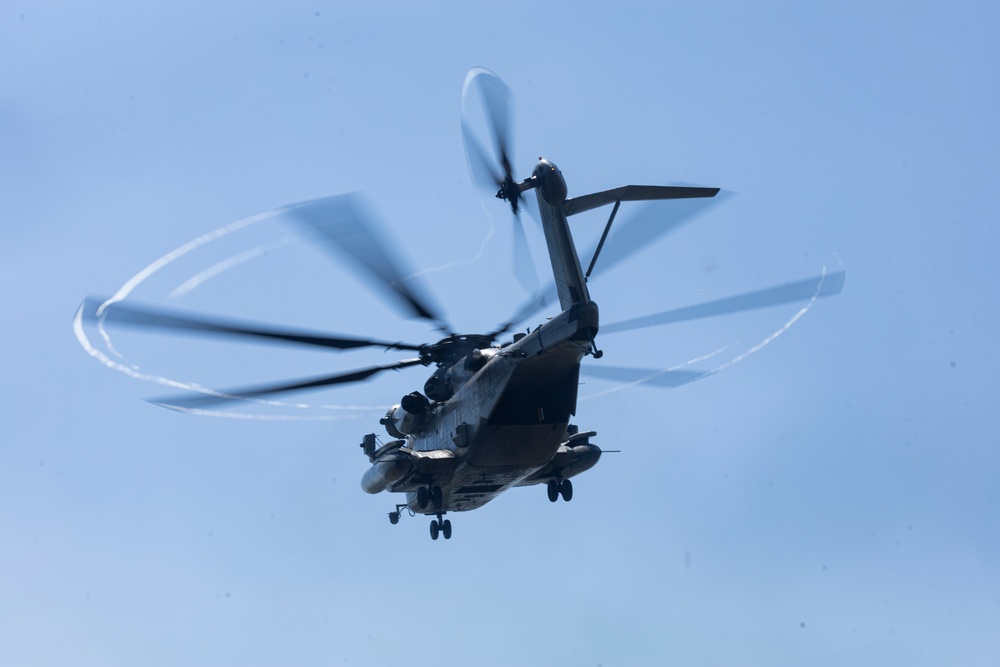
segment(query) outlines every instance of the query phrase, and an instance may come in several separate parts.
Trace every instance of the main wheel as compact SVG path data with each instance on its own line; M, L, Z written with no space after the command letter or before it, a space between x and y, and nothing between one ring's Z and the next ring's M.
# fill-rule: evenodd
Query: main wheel
M573 487L571 481L568 479L562 481L559 487L559 491L564 501L570 501L573 496Z
M443 494L442 490L440 486L433 486L430 491L430 500L436 509L441 509L443 504Z
M424 509L428 506L429 496L427 487L420 486L417 491L417 504L420 509Z
M447 540L451 538L452 532L452 526L450 520L444 519L441 530L444 538Z
M560 487L559 483L555 480L550 480L547 484L547 492L548 498L551 502L555 502L558 500L560 492Z
M440 531L439 525L437 519L431 521L430 528L430 533L432 540L437 540L439 535L439 529Z

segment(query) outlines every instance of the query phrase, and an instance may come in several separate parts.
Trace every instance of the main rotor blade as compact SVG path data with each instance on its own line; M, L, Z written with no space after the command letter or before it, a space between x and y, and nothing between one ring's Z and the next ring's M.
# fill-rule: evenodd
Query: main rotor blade
M671 388L679 387L714 374L714 371L697 371L680 369L666 370L601 365L582 365L580 370L581 374L613 381L628 385L639 384L651 384L658 387Z
M412 315L434 322L440 330L450 331L441 314L432 303L414 272L389 240L380 233L376 217L358 193L320 198L289 206L289 215L295 218L326 247L335 251L350 262L379 287Z
M672 232L702 213L715 203L726 199L728 193L723 192L713 198L708 199L686 198L663 205L649 204L628 216L618 227L605 246L593 274L598 274L623 261L659 237ZM501 335L538 313L554 301L557 293L554 282L550 283L518 308L516 312L494 332L496 336ZM586 254L581 254L581 259L593 255L596 246Z
M835 295L842 291L845 280L845 272L841 270L835 272L705 303L676 309L608 325L601 326L601 333L606 334L674 323L762 308L793 302Z
M549 283L546 288L535 293L524 303L519 308L508 320L502 323L494 330L489 335L494 339L498 338L537 313L554 301L557 295L555 283Z
M374 366L349 372L303 379L279 384L250 387L202 394L198 393L158 399L149 399L149 402L163 407L184 409L212 407L237 400L252 399L296 391L321 388L336 385L363 381L383 371L398 370L406 367L425 363L419 358L412 358L386 365Z
M416 351L422 349L420 345L343 336L300 330L272 328L268 326L169 311L147 306L113 302L106 306L107 299L91 296L84 301L82 315L84 320L103 322L140 328L161 329L176 333L225 337L234 336L256 338L272 342L299 344L341 350L369 347L382 347L386 349Z
M592 275L598 274L611 268L666 234L672 233L710 208L728 199L731 194L723 191L710 198L686 198L662 202L653 202L640 207L620 223L616 223L615 228L604 246ZM581 258L592 257L597 244L586 253L581 254Z

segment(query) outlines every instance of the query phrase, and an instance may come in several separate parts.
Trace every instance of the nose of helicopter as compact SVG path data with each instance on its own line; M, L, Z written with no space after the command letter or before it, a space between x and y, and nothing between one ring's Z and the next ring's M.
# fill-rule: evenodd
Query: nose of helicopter
M540 157L539 161L533 171L532 176L538 184L536 187L546 202L553 205L561 204L567 198L567 186L562 174L558 167L548 160Z

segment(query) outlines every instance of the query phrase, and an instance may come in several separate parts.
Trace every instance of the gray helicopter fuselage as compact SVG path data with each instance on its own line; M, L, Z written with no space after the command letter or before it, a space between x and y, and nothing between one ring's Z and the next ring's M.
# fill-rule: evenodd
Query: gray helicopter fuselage
M538 206L562 311L529 333L517 335L512 344L479 352L475 357L482 366L476 369L471 354L457 363L451 377L462 378L450 399L429 404L418 429L372 455L373 465L362 481L363 488L372 494L384 490L407 493L407 506L414 512L428 514L470 510L480 507L513 486L537 484L570 477L595 465L601 451L570 427L570 417L575 414L581 358L590 353L599 324L598 307L591 300L562 205L566 197L566 185L557 167L543 159L535 168L531 181L538 194ZM419 490L437 486L441 489L440 503L421 506Z

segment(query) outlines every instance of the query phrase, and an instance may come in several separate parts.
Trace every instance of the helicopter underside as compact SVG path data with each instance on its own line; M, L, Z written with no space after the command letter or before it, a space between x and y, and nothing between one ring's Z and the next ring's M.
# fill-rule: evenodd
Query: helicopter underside
M407 495L408 507L417 513L435 514L441 511L467 511L479 508L536 472L551 460L564 437L566 424L556 425L512 426L486 427L488 432L477 438L476 448L490 454L460 464L448 481L442 486L442 501L440 510L433 507L419 508L416 491Z
M514 486L546 485L549 501L556 502L560 497L569 502L573 494L571 478L593 467L600 459L602 450L588 441L596 432L577 433L574 426L565 425L561 431L550 425L502 426L492 428L489 437L491 448L504 450L503 460L510 464L501 466L499 457L489 466L474 465L468 462L458 463L454 455L436 457L436 472L429 475L413 474L389 490L406 493L407 502L396 506L395 511L389 513L390 522L394 524L399 521L401 509L405 507L413 514L436 515L430 526L431 537L436 540L440 534L449 539L452 533L451 521L444 518L445 513L470 511L481 507ZM553 448L553 433L562 432L557 443ZM544 464L536 465L544 459Z

